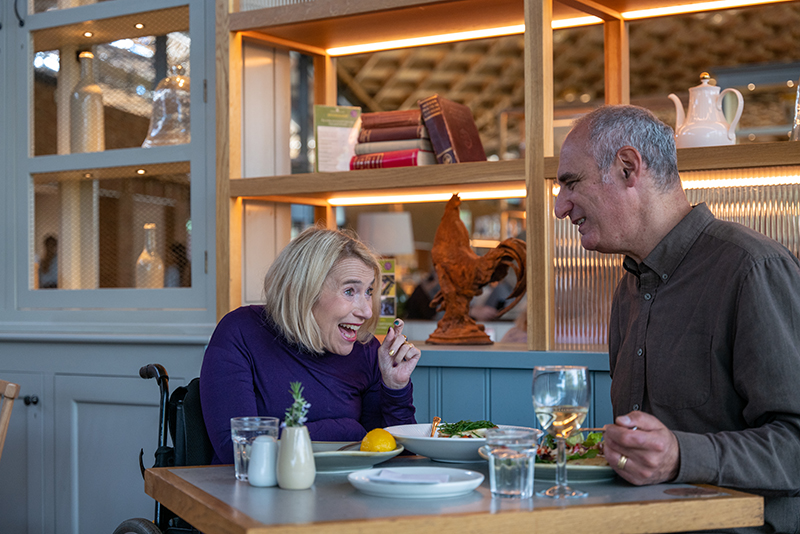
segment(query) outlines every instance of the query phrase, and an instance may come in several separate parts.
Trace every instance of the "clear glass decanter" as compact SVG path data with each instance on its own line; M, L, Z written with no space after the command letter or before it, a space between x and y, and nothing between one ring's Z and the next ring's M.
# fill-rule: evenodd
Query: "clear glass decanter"
M156 250L156 225L153 223L148 223L144 225L144 247L136 262L135 282L136 288L164 288L164 265L163 261Z
M181 65L171 66L170 76L160 81L154 92L152 115L147 137L142 145L144 147L162 146L189 143L191 139L190 132L190 78L184 74L184 69Z

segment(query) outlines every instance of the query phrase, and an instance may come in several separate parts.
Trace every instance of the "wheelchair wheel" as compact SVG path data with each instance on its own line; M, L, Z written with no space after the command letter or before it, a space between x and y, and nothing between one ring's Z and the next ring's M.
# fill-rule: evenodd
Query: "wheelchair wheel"
M162 531L150 520L142 518L134 518L123 521L116 529L113 534L162 534Z

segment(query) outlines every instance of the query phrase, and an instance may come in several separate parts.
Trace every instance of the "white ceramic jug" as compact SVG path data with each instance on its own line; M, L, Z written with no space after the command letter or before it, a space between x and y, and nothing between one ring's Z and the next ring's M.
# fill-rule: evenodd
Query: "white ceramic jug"
M688 111L684 116L684 108L679 98L674 94L670 94L669 98L675 103L676 111L676 122L675 135L677 148L700 147L722 145L733 145L736 141L735 129L741 116L743 108L743 96L737 89L728 88L720 92L720 87L709 85L710 75L704 72L701 76L701 85L689 89L689 102ZM732 121L728 124L722 111L722 101L727 92L736 95L738 102L737 110Z

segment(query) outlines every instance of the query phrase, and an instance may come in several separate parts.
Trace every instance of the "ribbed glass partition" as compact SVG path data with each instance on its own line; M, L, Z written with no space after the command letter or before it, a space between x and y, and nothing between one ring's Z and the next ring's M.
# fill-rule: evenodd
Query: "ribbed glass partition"
M583 249L576 227L567 219L554 222L555 319L555 350L603 351L607 349L608 326L614 289L622 275L622 256L597 253ZM800 166L760 168L756 171L748 169L700 172L686 172L681 174L687 196L692 205L705 202L718 218L743 224L779 241L800 258Z

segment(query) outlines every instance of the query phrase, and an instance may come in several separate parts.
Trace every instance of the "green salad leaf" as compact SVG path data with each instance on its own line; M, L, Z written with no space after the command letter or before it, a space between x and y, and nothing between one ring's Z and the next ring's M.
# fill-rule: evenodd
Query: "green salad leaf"
M440 434L451 435L455 435L459 433L473 431L478 429L493 428L497 426L490 421L483 420L477 421L472 421L462 420L455 423L449 423L443 422L439 425L438 430Z
M592 458L596 457L600 451L596 448L591 448L598 444L602 439L602 433L598 432L592 432L584 439L583 433L579 433L572 436L566 440L567 445L571 447L579 443L588 450L582 453L568 454L566 461ZM543 445L555 451L557 447L557 442L553 436L547 435L543 441ZM556 463L551 460L545 460L537 456L536 463Z

